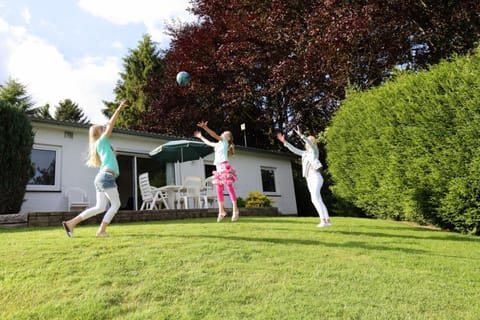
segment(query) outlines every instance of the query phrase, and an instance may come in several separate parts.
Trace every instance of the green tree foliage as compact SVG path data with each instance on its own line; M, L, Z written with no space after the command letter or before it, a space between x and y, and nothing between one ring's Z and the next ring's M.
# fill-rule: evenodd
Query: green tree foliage
M53 119L52 115L50 113L50 106L48 103L44 105L35 109L34 116L45 119Z
M0 100L0 168L0 214L5 213L16 213L20 211L24 198L27 183L34 173L30 157L33 143L33 135L31 124L25 113L22 109Z
M189 136L196 121L203 119L210 120L213 128L230 129L238 138L240 123L246 123L248 145L269 148L280 147L274 141L274 131L279 130L286 132L298 124L317 133L324 129L343 98L348 84L363 89L378 85L391 76L390 71L397 64L417 71L448 56L453 52L467 53L479 38L480 18L478 0L436 1L395 0L353 1L303 1L197 0L192 2L192 10L199 18L199 23L170 28L174 39L165 54L165 80L151 84L154 92L161 93L141 122L144 129ZM187 89L176 85L175 75L180 69L191 73L192 83Z
M140 41L137 48L129 51L129 55L123 59L124 72L120 74L121 79L114 88L115 98L116 101L126 100L129 104L129 108L122 112L116 123L117 126L129 128L138 126L141 122L144 111L149 111L153 103L158 97L158 93L154 91L150 90L149 83L154 82L162 83L163 74L163 63L156 45L151 39L150 35L144 35L142 41ZM110 102L104 101L106 108L102 110L105 116L110 117L118 106L118 102Z
M67 121L86 124L89 123L88 118L84 114L78 104L69 99L65 99L62 101L60 101L55 111L55 116L54 116L56 120Z
M30 95L28 94L26 86L14 79L11 78L4 83L0 85L0 101L2 101L20 109L28 114L34 114L36 109L33 109L34 104Z
M327 150L329 170L334 180L333 191L335 195L352 203L372 216L414 221L422 223L431 223L441 227L480 235L480 116L480 50L473 55L453 58L450 62L444 61L426 71L418 73L404 73L382 86L365 92L351 91L335 116L327 132Z

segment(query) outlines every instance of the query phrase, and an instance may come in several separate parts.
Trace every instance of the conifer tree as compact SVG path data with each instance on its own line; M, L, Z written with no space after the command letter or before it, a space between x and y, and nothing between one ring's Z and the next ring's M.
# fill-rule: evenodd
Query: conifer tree
M126 100L130 105L119 117L116 123L118 126L130 128L140 124L144 112L150 110L152 102L155 98L156 93L149 90L149 83L155 80L158 82L163 72L163 63L156 45L152 40L150 35L146 34L139 43L137 48L130 50L129 55L124 58L123 66L124 70L120 75L121 80L118 81L114 90L116 102L112 102L104 101L105 109L101 110L105 116L110 117L118 105L118 101Z
M34 115L35 116L39 118L48 119L53 119L52 115L50 113L50 106L48 103L40 107L33 109L35 110Z
M78 105L78 104L69 99L64 99L66 100L60 101L55 112L55 120L67 121L86 124L89 123L88 119Z
M22 110L28 114L34 114L35 112L33 108L34 104L30 95L28 94L26 86L21 83L13 78L9 78L4 84L0 84L0 100L10 105L18 108Z

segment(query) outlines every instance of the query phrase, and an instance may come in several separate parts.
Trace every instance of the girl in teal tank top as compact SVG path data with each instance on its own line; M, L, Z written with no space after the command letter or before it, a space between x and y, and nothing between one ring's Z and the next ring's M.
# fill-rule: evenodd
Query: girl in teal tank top
M116 110L109 121L106 126L96 125L92 125L89 130L89 156L86 164L90 167L98 167L99 171L96 176L94 182L96 190L96 205L85 210L75 217L67 221L62 222L63 227L68 237L73 237L73 231L76 225L82 221L106 211L106 213L96 234L97 237L104 237L110 235L105 230L119 209L121 204L117 186L115 180L120 174L118 164L115 153L109 140L111 134L115 123L120 113L127 105L124 100ZM110 202L110 207L106 210Z

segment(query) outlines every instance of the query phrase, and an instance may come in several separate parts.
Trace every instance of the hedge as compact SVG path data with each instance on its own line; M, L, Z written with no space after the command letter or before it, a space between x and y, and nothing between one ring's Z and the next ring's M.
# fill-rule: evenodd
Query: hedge
M16 213L20 211L23 202L27 184L34 172L31 161L31 154L33 143L33 134L31 124L25 112L3 101L0 101L0 176L0 214L9 213Z
M480 49L472 55L452 58L421 72L400 72L390 81L379 87L363 92L350 90L327 131L327 161L333 181L332 191L337 197L353 204L370 216L412 221L424 224L433 224L440 227L465 233L480 234Z

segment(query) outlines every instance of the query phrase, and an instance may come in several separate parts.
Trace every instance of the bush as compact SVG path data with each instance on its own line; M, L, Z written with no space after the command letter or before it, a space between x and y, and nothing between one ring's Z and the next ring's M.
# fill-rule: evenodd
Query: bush
M248 208L267 207L271 207L271 204L274 203L274 200L268 197L262 193L260 192L250 192L246 198L245 201L245 207Z
M27 183L34 173L33 167L31 161L31 152L33 144L33 134L31 124L25 113L20 109L12 106L2 101L0 101L0 168L0 213L16 213L20 211L24 198Z
M392 81L366 92L355 92L350 90L342 106L336 114L327 133L327 150L329 171L334 181L332 189L335 195L353 204L372 216L434 224L440 227L476 234L480 234L480 184L477 180L480 175L480 78L480 51L471 56L455 57L450 61L444 61L426 71L418 73L401 73Z
M245 201L242 197L237 197L237 207L242 208L244 208L246 204Z

